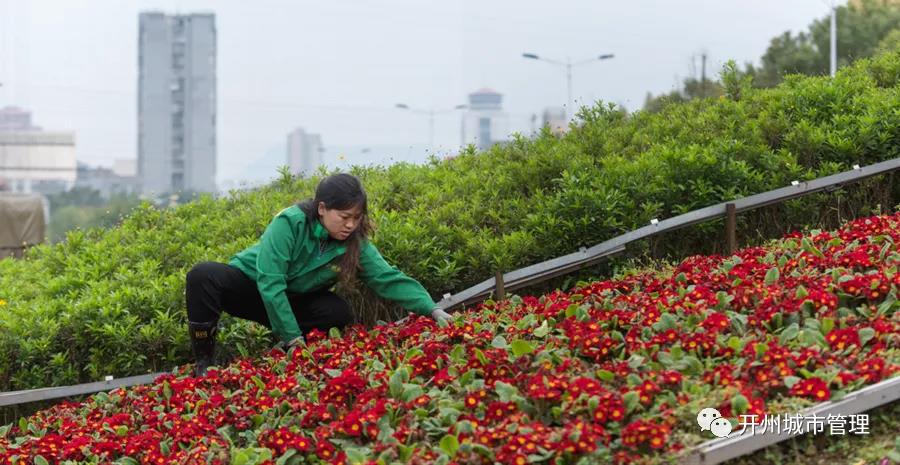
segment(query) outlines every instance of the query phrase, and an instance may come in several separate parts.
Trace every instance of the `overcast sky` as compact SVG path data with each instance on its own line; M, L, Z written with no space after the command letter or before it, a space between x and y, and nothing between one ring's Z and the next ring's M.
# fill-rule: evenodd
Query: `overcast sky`
M136 157L136 114L138 13L153 10L169 13L214 12L218 36L218 159L220 180L281 142L298 125L321 134L325 145L428 144L428 118L393 108L398 101L420 108L449 108L465 102L468 93L487 86L503 94L511 131L530 132L530 116L549 106L566 103L565 69L520 57L524 51L573 62L612 52L616 58L575 67L573 74L573 96L581 102L612 101L634 111L642 106L646 93L668 92L691 73L693 56L699 72L699 54L708 53L708 75L715 76L727 59L758 62L772 37L787 30L799 31L829 12L825 0L667 0L616 2L593 0L439 0L319 1L271 0L0 0L0 105L18 105L32 111L35 123L48 130L70 130L76 133L78 159L89 164L111 166L114 159ZM460 142L459 113L436 117L435 145L453 150Z

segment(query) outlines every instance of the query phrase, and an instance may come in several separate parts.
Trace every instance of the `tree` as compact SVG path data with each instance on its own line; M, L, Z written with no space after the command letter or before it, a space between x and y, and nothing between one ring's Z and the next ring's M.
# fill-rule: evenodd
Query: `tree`
M807 31L794 34L788 31L772 39L759 67L747 63L746 72L753 77L754 85L758 87L771 87L777 85L786 74L825 75L830 72L830 15L812 21ZM900 29L900 6L897 1L892 2L883 0L862 0L837 8L837 58L839 67L845 66L855 60L876 54L882 41L894 31Z
M644 104L643 110L650 112L657 112L661 110L666 106L673 103L679 103L698 98L718 97L724 94L724 90L720 83L710 79L704 80L706 81L693 78L688 78L683 81L683 88L680 90L675 90L667 94L655 96L648 92Z
M900 49L900 0L852 0L849 5L837 7L837 55L839 67L846 66L857 59L872 56L876 54ZM825 75L830 72L830 15L813 21L807 30L796 34L787 31L773 38L758 67L748 62L741 75L750 77L754 87L775 87L788 74ZM716 97L723 94L722 84L715 81L702 81L694 78L684 80L682 89L657 96L647 93L643 110L656 113L669 104L707 97Z

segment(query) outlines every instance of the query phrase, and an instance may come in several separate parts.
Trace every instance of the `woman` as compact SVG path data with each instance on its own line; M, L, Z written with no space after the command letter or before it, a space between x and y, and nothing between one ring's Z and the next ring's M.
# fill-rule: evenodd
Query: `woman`
M188 272L186 280L186 298L189 332L195 360L195 375L202 376L213 362L217 324L221 311L260 323L271 329L286 349L305 343L302 335L315 327L326 332L332 327L342 328L353 323L353 314L347 302L329 290L337 277L346 284L357 275L381 297L395 301L405 309L442 321L451 316L438 307L421 284L387 263L368 238L373 228L368 216L366 194L359 179L352 175L341 173L323 179L317 187L314 198L284 209L275 216L256 244L232 256L228 263L206 262L197 264Z

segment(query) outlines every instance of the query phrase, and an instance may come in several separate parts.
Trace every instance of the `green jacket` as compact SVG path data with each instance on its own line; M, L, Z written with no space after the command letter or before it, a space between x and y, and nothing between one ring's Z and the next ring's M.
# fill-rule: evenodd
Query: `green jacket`
M293 205L276 214L257 243L229 258L229 264L239 269L256 282L274 333L287 343L301 334L285 292L304 293L330 287L336 280L339 269L336 264L330 264L335 258L344 254L347 248L341 242L330 238L326 229L317 219L310 222L299 206ZM381 297L397 302L405 309L423 315L429 315L437 306L423 286L417 281L387 263L373 244L366 239L361 246L359 277ZM320 254L320 245L325 248Z

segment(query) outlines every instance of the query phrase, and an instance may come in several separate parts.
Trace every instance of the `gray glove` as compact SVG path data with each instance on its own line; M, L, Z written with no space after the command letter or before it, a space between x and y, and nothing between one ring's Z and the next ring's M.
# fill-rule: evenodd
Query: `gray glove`
M453 318L453 316L447 313L437 306L431 313L431 317L438 322L443 321L449 320Z
M292 348L299 347L305 345L305 338L301 335L287 342L280 341L274 346L277 348L285 352L289 352Z

